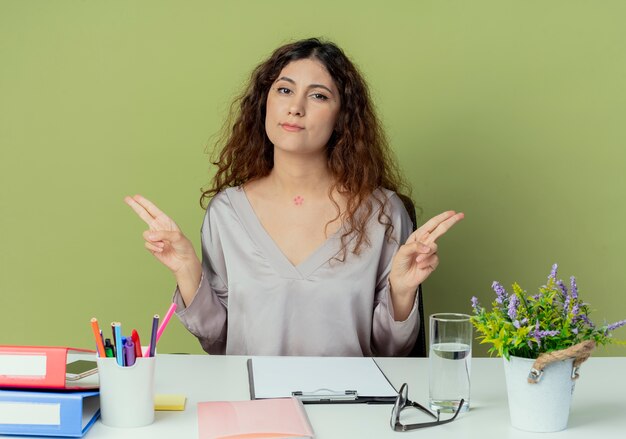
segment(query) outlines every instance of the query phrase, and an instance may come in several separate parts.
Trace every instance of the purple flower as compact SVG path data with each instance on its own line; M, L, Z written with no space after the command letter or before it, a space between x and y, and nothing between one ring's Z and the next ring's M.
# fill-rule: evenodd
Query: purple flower
M572 333L576 335L578 334L579 330L579 329L575 327L573 328L572 329Z
M572 320L577 317L580 311L578 303L574 303L574 304L571 311L572 315L573 315L573 319Z
M540 327L538 319L535 326L535 330L530 333L536 340L539 347L541 347L541 339L550 336L550 337L555 336L560 334L560 331L556 330L540 330Z
M476 313L477 311L478 313L478 308L479 306L477 297L473 296L471 299L471 303L472 307Z
M568 296L568 292L566 287L562 280L558 280L557 283L558 286L563 296L564 297Z
M563 307L565 315L567 315L569 312L569 308L571 297L572 296L567 295L564 302Z
M512 321L516 319L517 313L517 309L519 305L519 300L517 296L518 295L513 294L510 298L510 300L508 310L508 315L509 317Z
M571 289L571 296L575 299L577 299L578 295L578 291L575 277L573 276L572 275L570 279Z
M616 322L607 326L607 332L614 330L622 326L626 325L626 320L623 320Z
M548 280L552 278L552 279L556 280L557 273L558 267L557 263L553 264L551 272L548 278Z
M579 318L585 322L590 328L594 328L595 326L592 321L588 318L586 314L583 314L579 315Z
M515 320L513 323L513 326L517 329L519 329L521 326L519 320Z
M551 337L556 336L560 334L560 331L556 330L545 330L543 331L536 331L535 330L534 335L537 339L541 339L549 336Z
M495 281L492 284L492 289L496 292L497 296L496 298L496 302L502 305L507 294L504 288L499 282Z

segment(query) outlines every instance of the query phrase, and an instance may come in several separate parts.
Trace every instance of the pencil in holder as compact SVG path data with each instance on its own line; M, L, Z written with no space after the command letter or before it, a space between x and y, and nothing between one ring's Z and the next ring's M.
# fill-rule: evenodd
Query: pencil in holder
M99 375L101 420L103 424L113 427L139 427L151 424L154 420L154 378L156 357L139 357L132 366L119 366L115 358L99 358L97 360Z

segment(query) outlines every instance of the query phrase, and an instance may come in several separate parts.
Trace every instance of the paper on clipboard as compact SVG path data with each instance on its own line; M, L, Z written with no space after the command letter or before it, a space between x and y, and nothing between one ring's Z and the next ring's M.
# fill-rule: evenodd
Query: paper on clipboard
M347 357L254 357L248 360L251 399L275 398L296 396L305 403L316 402L369 402L373 401L393 403L397 396L397 392L380 369L373 358Z

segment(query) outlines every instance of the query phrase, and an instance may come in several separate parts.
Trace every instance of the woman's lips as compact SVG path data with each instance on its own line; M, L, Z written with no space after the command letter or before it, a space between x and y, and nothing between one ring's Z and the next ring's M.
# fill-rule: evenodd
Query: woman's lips
M284 130L291 132L297 132L303 130L304 128L300 126L283 123L281 126Z

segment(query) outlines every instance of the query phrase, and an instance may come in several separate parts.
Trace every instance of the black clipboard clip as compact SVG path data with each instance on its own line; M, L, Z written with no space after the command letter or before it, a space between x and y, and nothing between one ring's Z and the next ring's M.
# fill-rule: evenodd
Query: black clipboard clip
M324 388L323 388L308 392L298 391L293 391L291 395L305 402L322 402L345 401L354 401L358 399L358 394L356 390L335 391L335 390Z

